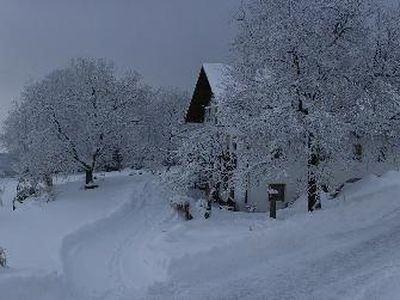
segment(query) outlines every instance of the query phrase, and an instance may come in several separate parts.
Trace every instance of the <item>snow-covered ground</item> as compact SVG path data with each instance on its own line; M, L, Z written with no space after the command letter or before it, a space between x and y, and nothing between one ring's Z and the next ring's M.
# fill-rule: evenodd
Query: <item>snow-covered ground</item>
M305 212L304 201L289 209L280 211L278 221L268 220L264 214L233 213L214 210L212 218L205 220L198 218L190 222L181 221L168 206L167 193L157 183L157 179L150 175L129 176L125 173L108 175L100 180L100 188L89 191L83 191L81 181L70 181L56 185L56 201L50 202L32 201L19 207L15 212L11 212L11 200L16 183L8 179L1 181L7 188L4 198L5 206L0 208L0 246L7 248L9 268L0 270L0 299L60 299L64 300L117 299L398 299L400 295L400 219L400 172L391 172L381 177L370 177L346 187L338 199L324 201L324 210L311 215Z

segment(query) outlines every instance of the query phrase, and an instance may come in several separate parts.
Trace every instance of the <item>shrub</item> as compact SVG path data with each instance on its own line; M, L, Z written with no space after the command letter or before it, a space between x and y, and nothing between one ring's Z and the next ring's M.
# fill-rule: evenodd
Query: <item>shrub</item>
M185 218L185 220L192 220L193 218L193 217L190 211L190 203L187 201L183 201L185 202L171 202L171 206L177 211L178 215L179 215Z
M4 249L0 247L0 267L1 267L5 268L6 266L6 253L5 249Z

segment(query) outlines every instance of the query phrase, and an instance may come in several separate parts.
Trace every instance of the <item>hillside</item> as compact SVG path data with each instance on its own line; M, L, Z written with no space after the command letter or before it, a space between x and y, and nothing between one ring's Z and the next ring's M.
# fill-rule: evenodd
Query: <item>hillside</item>
M11 213L10 202L15 181L3 180L7 187L4 207L0 208L0 245L8 250L9 268L0 271L0 283L1 299L63 299L67 300L114 299L395 299L400 292L396 284L400 277L400 172L391 172L381 177L370 177L346 187L337 199L323 201L324 209L312 215L304 212L303 203L279 212L278 221L268 220L264 214L233 213L215 210L211 219L205 220L198 218L191 222L183 222L173 213L165 199L168 193L159 186L155 177L147 175L110 174L100 180L100 188L92 191L81 190L81 183L72 179L56 184L56 201L48 203L37 200L19 206L17 212Z

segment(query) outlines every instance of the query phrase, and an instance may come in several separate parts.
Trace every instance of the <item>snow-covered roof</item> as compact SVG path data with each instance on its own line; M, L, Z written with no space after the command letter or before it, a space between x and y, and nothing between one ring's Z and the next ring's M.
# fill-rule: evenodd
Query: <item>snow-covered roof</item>
M215 97L216 97L223 94L226 88L228 73L230 67L226 64L218 63L207 63L203 64L204 73L205 72L209 82L210 86Z

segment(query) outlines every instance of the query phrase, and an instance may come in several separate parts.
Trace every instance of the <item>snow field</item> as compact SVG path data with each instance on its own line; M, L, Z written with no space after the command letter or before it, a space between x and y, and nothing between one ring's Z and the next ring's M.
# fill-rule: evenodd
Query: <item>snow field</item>
M233 213L214 209L212 217L207 220L199 218L185 223L175 215L166 201L168 193L159 186L157 179L149 175L135 176L113 174L101 179L100 188L92 191L83 191L79 180L56 185L56 201L48 203L32 201L19 207L15 213L10 212L9 196L5 196L5 206L0 209L0 242L8 250L10 268L0 271L0 289L6 299L82 300L99 299L348 299L396 299L400 293L397 283L400 279L400 172L390 172L381 177L371 176L355 184L347 185L337 199L323 201L324 210L311 214L306 213L301 202L288 209L279 211L278 220L270 220L263 214ZM13 182L8 180L6 194L12 196Z

